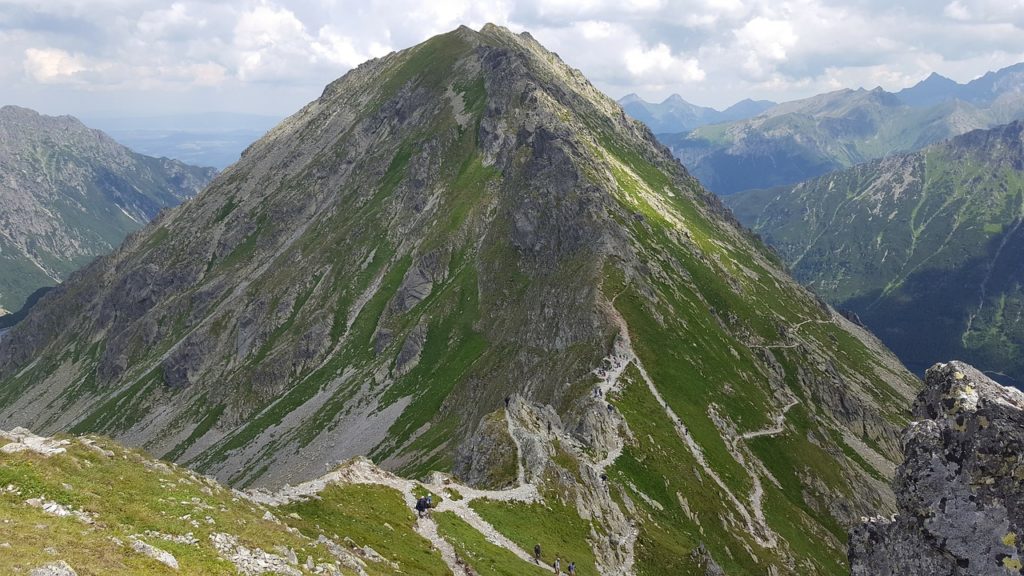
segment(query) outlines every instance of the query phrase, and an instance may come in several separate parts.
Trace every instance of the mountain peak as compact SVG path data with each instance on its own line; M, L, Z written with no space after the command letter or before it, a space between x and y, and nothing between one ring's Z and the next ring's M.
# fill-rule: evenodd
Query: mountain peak
M86 129L79 119L69 115L51 116L42 114L35 110L25 107L14 105L6 105L0 108L0 120L7 122L27 122L33 124L45 123L71 125Z
M419 478L442 469L479 488L533 487L544 502L516 508L537 527L560 521L580 530L586 548L605 573L630 573L634 563L666 573L694 573L718 562L730 573L777 572L802 564L819 573L844 562L845 552L832 527L869 509L891 507L892 495L843 450L860 450L871 463L891 459L912 379L888 354L786 276L774 257L638 123L576 71L530 38L484 27L484 42L467 41L461 29L358 67L273 130L203 192L49 294L0 344L0 423L99 432L132 442L238 486L273 486L320 476L324 464L364 454L386 469ZM786 542L794 522L809 526L813 545ZM679 554L676 543L699 542L704 546ZM64 406L56 423L46 410L50 404ZM792 461L770 456L784 446Z
M932 72L926 78L914 85L899 91L895 94L903 103L913 106L930 106L946 100L951 100L958 97L963 90L964 86L936 72Z
M947 84L951 83L955 84L956 82L951 79L940 74L936 72L932 72L923 80L919 83L940 83Z
M646 103L638 94L634 93L629 93L618 100L619 104L624 106L628 104L635 103L639 103L641 104Z
M47 116L25 107L5 106L0 109L0 219L4 223L4 237L0 241L0 251L6 255L0 262L0 307L19 310L37 289L52 286L65 278L85 261L113 250L126 234L139 228L166 206L172 206L195 194L212 178L214 171L137 154L71 116Z
M695 106L684 99L678 94L672 94L663 100L662 103L664 105L687 106Z

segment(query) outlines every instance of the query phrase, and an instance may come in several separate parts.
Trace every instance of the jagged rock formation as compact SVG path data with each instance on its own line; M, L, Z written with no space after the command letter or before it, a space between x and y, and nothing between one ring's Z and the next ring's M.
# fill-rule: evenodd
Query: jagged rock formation
M894 94L880 89L846 89L780 104L752 118L718 125L701 127L686 133L658 135L709 190L723 195L792 184L895 153L915 151L934 143L977 129L987 128L1024 118L1024 65L1019 64L986 75L965 85L943 85L935 79L922 81L921 86Z
M334 462L365 454L386 469L420 479L436 469L499 490L533 487L544 502L472 502L481 517L510 533L537 539L548 525L577 534L575 556L589 558L587 573L687 573L713 565L727 572L832 573L845 569L845 527L867 511L894 506L887 484L916 381L876 339L839 316L792 280L769 251L737 223L638 122L528 35L488 25L478 32L463 28L359 66L253 146L198 197L173 210L44 298L0 343L0 425L51 431L100 432L215 476L230 485L272 487L318 477Z
M925 386L914 405L914 421L903 434L904 458L894 481L899 513L891 519L875 518L851 532L849 555L854 576L919 575L1003 575L1024 573L1024 541L1020 540L1024 524L1024 463L1021 456L1024 445L1024 392L997 384L972 367L957 361L935 366L928 371Z
M97 130L91 130L74 118L44 116L25 108L6 106L0 108L0 310L18 311L29 295L39 288L57 283L98 255L112 251L128 233L141 227L165 207L174 206L201 190L214 176L216 170L190 166L177 161L149 157L134 153Z
M837 307L852 311L918 374L936 362L950 357L961 358L999 377L1004 384L1024 384L1024 292L1020 289L1024 280L1024 191L1024 122L1019 121L988 130L974 131L915 153L888 157L786 188L742 193L725 199L739 219L761 235L790 266L794 276Z

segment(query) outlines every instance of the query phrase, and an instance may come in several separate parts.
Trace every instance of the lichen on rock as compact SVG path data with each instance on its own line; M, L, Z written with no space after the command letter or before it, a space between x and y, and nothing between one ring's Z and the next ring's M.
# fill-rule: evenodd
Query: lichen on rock
M1001 575L1022 573L1024 550L1020 536L1024 521L1024 392L999 385L971 366L957 362L936 365L927 371L925 386L913 406L915 420L903 433L904 460L893 482L900 512L890 519L872 517L850 532L849 553L852 575L874 576L924 574L937 575Z

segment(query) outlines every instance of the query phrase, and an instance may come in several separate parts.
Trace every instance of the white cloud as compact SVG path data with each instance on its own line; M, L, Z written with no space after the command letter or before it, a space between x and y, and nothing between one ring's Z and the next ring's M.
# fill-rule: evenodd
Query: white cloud
M48 48L30 48L25 51L24 68L26 73L40 83L62 83L75 81L78 74L87 70L84 57L79 54L72 54L60 49Z
M634 91L651 100L676 92L696 103L725 106L744 97L790 99L843 86L901 88L937 71L962 81L1023 59L1024 0L945 0L941 2L874 0L459 0L424 2L419 0L0 0L0 42L15 58L0 63L0 101L30 103L44 97L53 102L133 102L146 107L165 94L177 94L176 103L192 97L202 106L286 113L318 95L324 85L366 59L409 46L464 23L477 28L490 20L518 31L527 30L614 97Z
M142 35L151 40L163 39L173 35L186 36L192 34L200 33L207 27L208 21L201 16L194 14L187 5L180 2L175 2L168 8L149 11L142 14L138 20L137 25L138 30Z
M963 3L958 0L956 0L946 5L944 9L944 14L948 17L957 20L963 21L970 20L971 16L969 11Z
M744 62L745 69L755 76L762 77L772 72L774 63L784 61L787 56L787 51L797 44L798 37L791 23L787 21L758 16L746 22L742 27L734 32L739 49L745 53Z
M706 74L700 67L698 61L693 58L679 58L673 55L667 44L660 43L649 49L637 47L628 49L624 55L625 64L630 73L638 78L645 78L661 84L671 84L675 82L698 82L704 80Z
M577 25L584 39L591 41L609 39L614 34L614 27L611 23L604 21L597 21L589 20L578 23Z

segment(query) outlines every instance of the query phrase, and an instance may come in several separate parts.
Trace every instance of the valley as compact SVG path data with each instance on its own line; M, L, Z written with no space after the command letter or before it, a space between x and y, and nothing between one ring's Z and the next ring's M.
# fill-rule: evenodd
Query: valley
M916 153L889 157L791 187L737 194L726 199L739 218L774 246L799 279L840 309L851 310L892 348L907 366L919 372L943 358L964 358L1006 384L1020 385L1024 379L1017 357L1021 345L1019 317L1020 223L1024 215L1021 169L1023 156L1020 121L989 130L974 131ZM927 336L916 331L925 326Z

